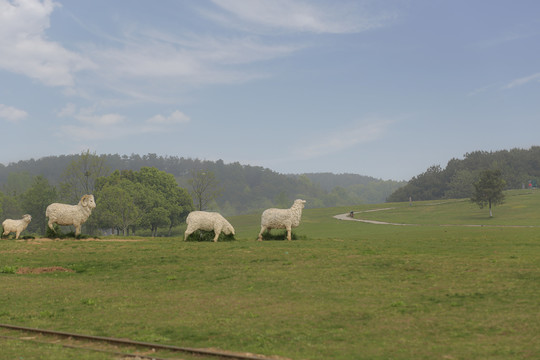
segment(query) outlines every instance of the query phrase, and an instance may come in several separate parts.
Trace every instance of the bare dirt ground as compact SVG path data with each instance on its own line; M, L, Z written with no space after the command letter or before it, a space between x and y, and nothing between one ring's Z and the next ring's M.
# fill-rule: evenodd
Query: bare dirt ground
M39 274L57 272L74 272L74 270L69 269L58 266L52 266L50 267L40 267L36 268L24 267L18 268L16 272L18 274Z

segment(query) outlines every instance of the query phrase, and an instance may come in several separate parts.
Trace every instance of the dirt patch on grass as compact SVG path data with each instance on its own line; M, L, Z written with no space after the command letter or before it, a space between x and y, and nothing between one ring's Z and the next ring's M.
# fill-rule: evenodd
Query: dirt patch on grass
M56 272L74 272L76 271L70 269L58 266L53 266L51 267L41 267L37 268L23 267L17 269L16 273L19 274L40 274Z
M146 240L144 239L101 239L93 238L89 238L87 239L82 239L78 240L76 239L74 240L81 241L86 241L105 242L140 242Z

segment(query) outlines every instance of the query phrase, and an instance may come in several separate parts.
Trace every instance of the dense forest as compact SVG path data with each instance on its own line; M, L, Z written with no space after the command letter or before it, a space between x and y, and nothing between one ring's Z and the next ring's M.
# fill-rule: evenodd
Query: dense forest
M134 154L130 155L106 154L108 155L96 155L101 158L109 174L117 170L125 170L138 171L142 168L149 167L172 174L180 186L189 190L189 181L194 170L203 170L214 174L220 189L220 195L209 205L210 210L219 211L225 215L247 213L270 207L289 207L297 197L307 200L306 207L310 208L353 205L363 203L382 203L395 190L406 183L387 180L382 180L354 174L333 174L329 173L317 174L281 174L266 168L235 163L225 163L221 160L215 161L169 156L159 156L155 154L139 155ZM53 187L59 188L66 179L66 171L81 155L72 155L50 156L37 159L31 159L5 165L0 164L0 189L5 194L13 195L24 194L31 187L36 176L42 177ZM58 191L59 199L62 192Z
M451 159L444 170L440 165L431 166L423 173L414 177L405 185L392 193L387 200L391 202L398 202L411 200L430 200L448 198L467 198L471 196L474 189L473 185L477 180L480 172L487 169L500 170L505 181L507 189L518 189L531 186L536 188L540 173L540 146L534 146L529 149L514 149L491 152L483 151L477 151L465 154L463 159Z

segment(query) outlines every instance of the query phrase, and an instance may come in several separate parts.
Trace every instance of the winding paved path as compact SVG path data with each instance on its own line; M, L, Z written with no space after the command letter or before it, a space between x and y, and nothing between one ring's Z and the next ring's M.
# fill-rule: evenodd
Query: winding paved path
M349 216L349 212L344 214L339 214L334 216L335 219L341 220L358 221L366 223L384 225L410 226L414 226L418 224L411 224L395 223L385 222L373 220L369 220L358 218L353 218ZM390 207L388 208L384 208L369 210L354 212L355 215L361 213L372 212L388 210L395 209L394 207Z
M373 220L369 220L358 218L351 218L348 212L344 214L340 214L333 216L335 218L339 220L353 221L357 221L366 223L382 225L407 226L428 226L431 224L413 224L399 223L385 222ZM436 226L444 226L448 227L452 226L471 227L498 227L521 228L536 228L540 226L528 225L486 225L464 224L439 224L441 225L433 224ZM372 212L388 210L395 209L395 207L390 207L386 208L375 209L362 211L355 211L354 215L368 212Z

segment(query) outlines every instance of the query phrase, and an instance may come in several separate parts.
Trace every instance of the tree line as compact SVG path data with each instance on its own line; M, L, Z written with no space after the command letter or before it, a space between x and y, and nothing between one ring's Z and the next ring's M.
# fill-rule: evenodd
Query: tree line
M212 161L172 156L145 155L91 154L87 151L80 154L72 155L49 156L38 159L23 160L6 165L0 164L0 197L4 198L0 213L3 218L17 218L30 211L23 199L28 198L30 189L44 191L50 200L75 204L83 194L93 192L97 177L108 176L116 171L124 175L126 171L139 172L144 168L154 168L170 175L182 189L190 189L195 209L200 206L199 201L204 202L203 208L219 212L226 216L254 212L271 207L288 208L297 197L307 200L306 207L352 206L363 203L382 203L396 189L406 183L389 180L384 180L353 174L314 173L310 174L283 174L259 166L243 165L237 162L226 164L222 160ZM193 185L206 186L201 180L214 182L213 196L202 198L192 190ZM197 174L206 174L201 178L197 178ZM80 183L77 188L69 184ZM33 219L31 227L37 222ZM76 173L75 168L82 170ZM189 182L198 181L195 185Z
M54 202L77 203L84 194L93 194L98 205L84 226L85 233L100 234L102 229L111 229L111 233L126 235L134 234L142 229L145 235L157 236L158 229L165 229L168 236L173 228L183 222L189 212L193 210L193 201L187 190L179 186L173 175L151 167L142 167L139 171L127 170L116 170L111 173L103 158L87 152L72 161L63 173L62 180L57 186L52 185L44 176L38 175L32 178L26 173L13 173L8 176L8 181L0 195L0 208L4 218L19 218L25 213L32 215L32 220L27 229L30 233L45 234L47 221L45 214L46 207Z
M477 151L465 154L463 159L452 158L444 169L439 165L434 165L428 168L425 172L414 177L404 186L394 191L388 198L388 202L396 202L407 201L411 198L415 200L431 200L449 198L469 198L473 197L475 190L474 184L478 182L483 171L487 170L498 171L505 184L505 189L518 189L531 186L536 187L540 174L540 146L534 146L528 149L517 149L494 151Z

